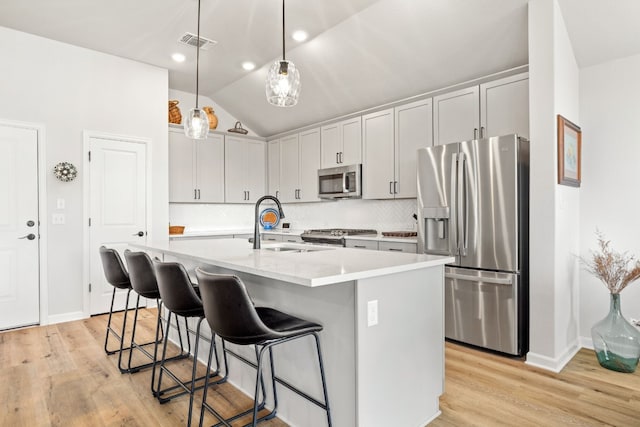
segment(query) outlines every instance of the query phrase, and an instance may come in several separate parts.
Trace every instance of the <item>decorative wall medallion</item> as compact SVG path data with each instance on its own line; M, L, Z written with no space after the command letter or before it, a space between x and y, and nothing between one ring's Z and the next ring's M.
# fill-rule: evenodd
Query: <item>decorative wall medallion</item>
M53 170L56 178L64 182L69 182L76 178L77 174L77 170L75 166L68 162L61 162L56 164Z

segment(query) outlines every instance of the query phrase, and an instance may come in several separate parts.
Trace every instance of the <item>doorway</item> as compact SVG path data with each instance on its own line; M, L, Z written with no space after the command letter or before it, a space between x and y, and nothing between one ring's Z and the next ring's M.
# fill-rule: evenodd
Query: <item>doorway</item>
M123 252L128 243L145 243L147 236L147 170L148 140L144 139L85 132L84 143L87 150L86 173L89 178L85 188L85 208L88 230L87 256L89 287L89 315L100 314L109 311L113 288L105 279L98 249L103 245L118 250L124 262ZM123 307L125 301L126 291L118 290L114 307Z
M41 253L45 241L41 240L40 213L43 189L39 172L39 145L44 131L41 126L16 122L0 121L0 151L3 156L3 163L0 169L0 272L0 330L38 324L41 320L41 312L46 312L46 308L40 303L46 296L41 289L41 262L44 258Z

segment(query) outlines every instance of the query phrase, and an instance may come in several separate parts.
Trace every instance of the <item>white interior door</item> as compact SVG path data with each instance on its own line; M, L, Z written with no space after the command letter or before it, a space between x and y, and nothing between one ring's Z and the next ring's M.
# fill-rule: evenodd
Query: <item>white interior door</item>
M103 245L118 250L125 263L123 252L129 242L145 242L147 233L146 220L146 190L146 145L138 141L89 136L90 159L90 220L89 235L91 296L90 294L91 314L108 313L113 288L105 279L98 248ZM115 308L124 309L124 292L120 291L116 297Z
M0 168L0 272L0 330L39 323L39 229L38 206L38 130L8 126L0 124L0 150L4 164Z

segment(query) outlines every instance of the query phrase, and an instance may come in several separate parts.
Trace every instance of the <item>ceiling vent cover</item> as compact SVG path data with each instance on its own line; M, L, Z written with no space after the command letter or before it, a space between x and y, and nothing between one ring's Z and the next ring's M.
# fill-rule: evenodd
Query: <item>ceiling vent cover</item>
M196 34L185 32L178 40L179 43L185 44L191 46L198 47L198 37ZM201 36L200 35L199 41L200 49L204 50L208 50L218 42Z

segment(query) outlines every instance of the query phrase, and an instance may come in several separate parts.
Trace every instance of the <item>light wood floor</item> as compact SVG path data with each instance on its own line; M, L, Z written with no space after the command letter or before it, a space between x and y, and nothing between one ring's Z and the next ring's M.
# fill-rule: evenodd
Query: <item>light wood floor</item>
M186 396L161 406L151 395L149 389L150 371L121 375L117 369L117 355L105 356L102 347L107 316L97 316L86 320L47 326L0 332L0 426L186 426L187 402ZM592 351L582 350L559 375L528 366L521 361L497 356L451 344L446 345L446 391L441 400L442 415L430 425L437 426L640 426L640 370L633 374L622 374L606 370L599 366ZM230 385L226 384L210 390L211 402L229 415L251 405L251 400ZM149 336L156 313L147 310L143 316L143 323ZM269 427L286 425L278 419L261 424ZM197 426L199 407L197 403L193 420ZM209 426L215 419L208 414L206 421ZM184 375L188 375L188 363L183 363Z

